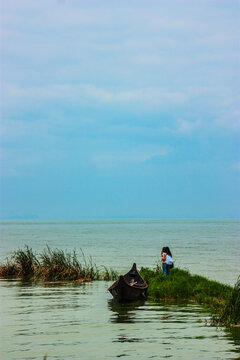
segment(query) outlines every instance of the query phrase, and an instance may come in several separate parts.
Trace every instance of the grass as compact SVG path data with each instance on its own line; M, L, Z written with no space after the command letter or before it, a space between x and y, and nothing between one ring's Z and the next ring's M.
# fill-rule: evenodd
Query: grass
M228 325L236 325L240 324L240 276L234 288L208 279L198 275L191 275L188 271L176 268L172 269L170 276L164 276L160 271L153 271L147 268L142 268L140 272L142 276L148 284L148 296L158 300L193 300L202 304L206 304L213 309L214 313L213 320L215 324ZM6 260L6 263L0 265L0 277L4 278L19 277L33 281L39 280L48 281L80 281L103 280L113 280L117 279L118 275L115 271L104 266L98 267L94 264L91 257L87 259L82 251L81 262L75 250L70 252L57 249L52 250L47 246L40 254L36 254L31 248L25 245L24 249L19 249L13 253L12 257Z
M160 300L193 300L202 304L206 304L213 309L214 313L218 314L213 316L214 324L235 325L240 324L240 279L234 288L230 286L213 281L198 275L191 275L188 271L175 268L171 271L171 276L165 276L160 272L156 272L146 268L142 268L140 272L142 276L148 284L148 296Z
M229 298L226 303L225 307L222 310L219 317L215 320L220 324L231 324L240 325L240 276Z
M13 255L10 260L8 258L5 264L1 264L0 267L0 276L3 277L15 276L22 277L26 276L31 277L34 273L36 268L39 264L35 254L34 254L32 249L27 246L26 245L24 250L20 249L19 249L13 253Z
M87 259L82 251L82 257L80 262L75 250L71 252L69 252L57 249L52 250L48 245L38 256L32 249L25 245L24 249L20 249L15 251L11 259L7 259L6 263L0 265L0 277L6 278L13 277L22 277L32 280L57 281L72 281L79 280L83 281L100 280L115 280L118 276L116 272L103 266L103 272L94 264L91 257Z

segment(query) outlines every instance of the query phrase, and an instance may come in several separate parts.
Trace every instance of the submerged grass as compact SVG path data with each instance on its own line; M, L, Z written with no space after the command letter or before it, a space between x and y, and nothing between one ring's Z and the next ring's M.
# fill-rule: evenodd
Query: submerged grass
M91 256L87 259L82 251L82 263L79 259L75 250L69 252L57 249L53 250L48 246L39 254L34 253L32 249L27 246L24 247L26 248L17 250L13 255L10 260L8 258L5 264L0 265L0 277L8 278L11 277L26 277L31 280L58 281L68 281L79 280L83 281L98 280L115 280L118 274L111 269L104 268L104 271L100 271L98 267L93 262Z
M206 304L212 308L215 313L219 315L212 317L215 323L227 325L233 324L235 325L240 323L240 279L234 288L230 286L213 281L198 275L191 275L188 271L176 268L172 270L170 276L165 276L160 272L156 272L146 268L142 268L140 272L142 276L148 284L148 295L154 299L165 300L194 300L202 304Z

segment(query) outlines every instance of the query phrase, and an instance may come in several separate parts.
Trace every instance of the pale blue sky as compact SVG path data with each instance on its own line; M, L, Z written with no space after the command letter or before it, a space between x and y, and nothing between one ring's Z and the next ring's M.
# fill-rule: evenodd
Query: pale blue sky
M10 0L2 2L1 51L2 84L1 137L1 218L37 217L42 218L138 217L180 218L187 217L239 217L240 207L239 174L240 170L239 147L240 118L239 75L239 56L240 0L179 1L130 0L126 1L56 0Z

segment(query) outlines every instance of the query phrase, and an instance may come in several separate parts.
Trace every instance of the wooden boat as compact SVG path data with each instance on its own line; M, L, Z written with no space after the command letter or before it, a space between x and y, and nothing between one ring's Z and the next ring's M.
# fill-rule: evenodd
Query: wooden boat
M114 298L119 301L128 301L137 300L142 297L143 293L146 291L148 286L144 279L142 278L137 270L136 265L136 263L134 263L130 271L124 275L121 275L118 280L113 283L108 289Z

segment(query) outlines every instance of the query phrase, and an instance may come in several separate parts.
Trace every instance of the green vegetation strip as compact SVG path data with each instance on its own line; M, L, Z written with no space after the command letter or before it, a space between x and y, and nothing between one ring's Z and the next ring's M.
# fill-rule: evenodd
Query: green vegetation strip
M142 276L148 284L148 296L157 300L193 300L199 303L210 306L216 315L213 315L213 320L215 324L224 325L236 325L240 324L240 277L238 280L234 288L206 278L196 275L192 275L187 271L176 268L173 269L170 276L165 276L160 272L153 271L147 268L142 268L140 272Z
M15 277L28 278L28 280L61 281L71 281L76 280L80 281L103 280L115 280L118 276L116 272L103 266L99 268L93 262L91 257L86 259L82 251L82 261L80 261L75 251L69 252L57 249L52 250L47 246L40 254L36 254L32 249L25 245L25 249L16 250L10 260L8 258L6 263L0 265L0 277L6 278Z
M165 276L160 272L154 271L147 268L142 268L140 272L142 276L148 284L148 296L157 300L192 300L202 304L207 304L214 311L213 320L215 324L226 325L240 325L240 276L234 288L206 278L196 275L192 275L187 271L176 268L173 269L170 276ZM83 253L80 261L75 251L69 252L57 249L52 250L48 246L38 255L30 248L26 245L25 248L17 250L10 259L7 259L6 263L0 265L0 278L20 277L32 281L44 280L42 281L80 281L103 280L114 280L119 276L116 272L103 266L99 268L93 262L91 257L86 259Z

